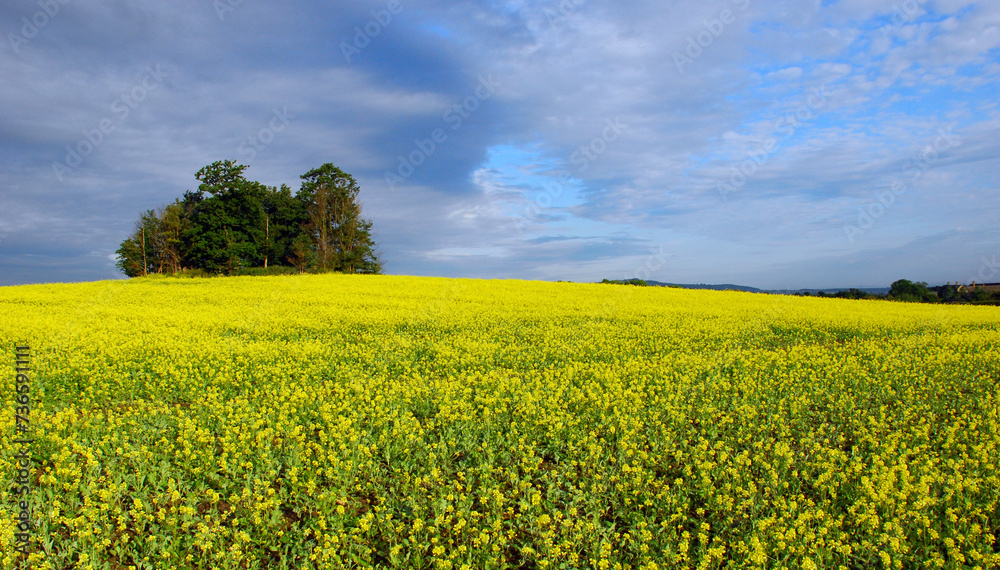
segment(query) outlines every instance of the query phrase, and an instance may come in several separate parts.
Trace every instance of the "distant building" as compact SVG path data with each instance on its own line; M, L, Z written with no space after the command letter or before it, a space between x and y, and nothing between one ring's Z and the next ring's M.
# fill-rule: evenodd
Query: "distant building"
M959 285L956 283L958 292L969 292L981 289L987 292L992 293L1000 292L1000 283L988 283L978 284L974 282L970 285Z

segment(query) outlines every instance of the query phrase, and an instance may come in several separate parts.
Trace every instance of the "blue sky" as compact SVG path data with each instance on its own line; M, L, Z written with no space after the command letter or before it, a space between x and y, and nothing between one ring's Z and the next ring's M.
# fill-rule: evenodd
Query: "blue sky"
M766 288L885 286L900 277L931 282L1000 280L1000 111L1000 3L936 0L606 2L601 0L300 2L292 4L255 0L110 1L101 2L4 2L0 11L0 285L121 278L112 258L141 211L163 205L196 186L194 172L215 160L234 159L251 166L246 175L269 185L299 186L299 175L328 161L357 177L366 214L372 218L388 274L587 281L637 277L674 282L736 283Z

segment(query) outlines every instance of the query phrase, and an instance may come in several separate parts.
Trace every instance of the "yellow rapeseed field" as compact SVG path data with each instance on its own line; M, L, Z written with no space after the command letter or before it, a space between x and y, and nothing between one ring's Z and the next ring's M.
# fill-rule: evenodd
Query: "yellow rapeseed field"
M905 568L1000 568L1000 404L1000 312L994 307L942 306L588 284L326 275L211 279L152 279L0 288L0 357L5 375L0 420L0 569L14 569L23 557L14 551L14 345L25 341L33 348L33 466L34 568L426 568L430 569Z

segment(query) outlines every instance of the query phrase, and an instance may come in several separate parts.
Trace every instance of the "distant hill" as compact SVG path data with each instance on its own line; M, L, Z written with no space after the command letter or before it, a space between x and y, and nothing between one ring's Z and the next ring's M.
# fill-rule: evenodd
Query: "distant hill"
M828 294L833 294L851 289L846 287L840 288L808 289L801 289L791 290L787 289L777 290L764 290L752 287L733 284L685 284L667 283L650 280L645 281L649 286L662 286L686 289L725 290L731 290L747 292L775 294L796 295L807 293L814 295L821 291ZM883 287L881 288L854 288L867 293L881 295L887 294L891 288Z
M817 289L777 290L768 290L765 292L773 294L780 294L797 295L807 293L814 295L821 291L828 294L834 294L838 292L850 290L852 288L828 288L824 289ZM880 295L885 295L889 293L890 289L889 287L883 287L879 288L854 288L869 294Z
M699 290L735 291L776 295L805 295L826 298L883 300L908 302L987 305L1000 306L1000 283L968 285L947 285L932 287L923 282L914 283L905 279L896 280L891 287L861 288L787 289L768 290L733 284L686 284L670 283L635 278L626 280L614 280L604 279L601 283L638 286L666 287Z
M766 291L756 288L732 284L681 284L669 283L647 280L646 283L651 286L660 286L673 287L687 289L727 290L733 290L747 292L762 293Z

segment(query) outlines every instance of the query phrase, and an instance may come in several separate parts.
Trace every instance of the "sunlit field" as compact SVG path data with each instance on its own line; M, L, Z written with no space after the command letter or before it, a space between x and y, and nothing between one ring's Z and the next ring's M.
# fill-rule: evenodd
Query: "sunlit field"
M157 279L0 288L0 352L5 376L0 417L0 568L13 569L25 557L14 552L15 342L29 342L33 357L31 498L35 528L31 565L37 568L533 568L1000 568L1000 402L1000 311L995 307L941 306L587 284L328 275L257 278Z

